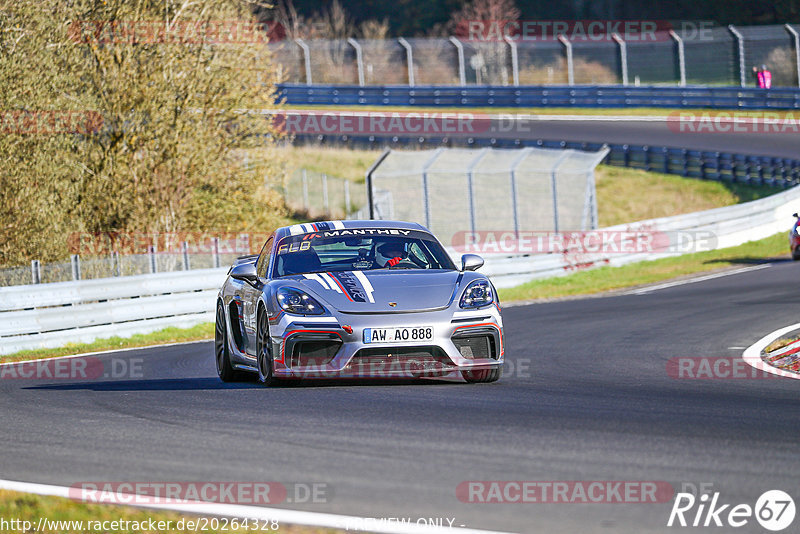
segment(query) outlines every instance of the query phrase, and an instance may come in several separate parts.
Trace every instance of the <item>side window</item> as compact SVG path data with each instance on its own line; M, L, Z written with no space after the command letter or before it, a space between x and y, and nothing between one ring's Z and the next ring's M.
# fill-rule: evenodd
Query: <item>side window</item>
M260 253L256 266L257 275L261 278L266 278L267 272L269 265L271 256L270 252L272 247L274 234L268 238L265 244Z

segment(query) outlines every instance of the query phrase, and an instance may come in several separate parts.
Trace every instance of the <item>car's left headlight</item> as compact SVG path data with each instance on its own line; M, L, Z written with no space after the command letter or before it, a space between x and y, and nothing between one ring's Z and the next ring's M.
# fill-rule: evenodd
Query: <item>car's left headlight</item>
M494 300L493 289L490 283L486 280L477 280L472 282L468 285L461 298L460 303L460 308L477 308L491 304Z
M324 313L324 308L312 297L300 290L289 287L284 287L277 290L277 300L282 310L288 313L302 315L320 315Z

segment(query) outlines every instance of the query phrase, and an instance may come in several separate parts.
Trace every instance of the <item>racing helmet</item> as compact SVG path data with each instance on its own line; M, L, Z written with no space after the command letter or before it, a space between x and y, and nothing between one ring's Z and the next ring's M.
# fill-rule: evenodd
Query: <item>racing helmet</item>
M407 253L404 240L399 239L389 239L377 245L375 251L375 260L378 265L382 267L385 266L388 261L396 257L407 258Z

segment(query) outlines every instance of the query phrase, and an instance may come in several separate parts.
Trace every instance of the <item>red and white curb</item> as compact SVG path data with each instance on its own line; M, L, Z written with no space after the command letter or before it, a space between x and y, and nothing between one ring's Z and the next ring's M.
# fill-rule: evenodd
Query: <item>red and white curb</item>
M800 379L800 375L774 367L764 362L761 357L762 351L773 342L789 332L800 329L800 323L790 325L775 331L768 334L745 350L742 357L744 361L756 369L783 377L795 379Z

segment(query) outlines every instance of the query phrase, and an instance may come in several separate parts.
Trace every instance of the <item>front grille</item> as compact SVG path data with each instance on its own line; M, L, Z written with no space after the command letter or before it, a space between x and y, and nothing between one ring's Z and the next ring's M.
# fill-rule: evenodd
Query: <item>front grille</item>
M291 368L304 367L317 367L324 366L330 363L335 356L341 345L340 340L305 340L296 342L292 348L291 363Z
M494 328L481 327L460 330L452 337L452 341L463 358L470 359L497 359L499 356L497 348L498 344L497 332Z
M401 372L414 373L452 368L454 364L444 351L438 347L397 347L388 346L362 349L355 354L344 370L361 374L372 375Z

